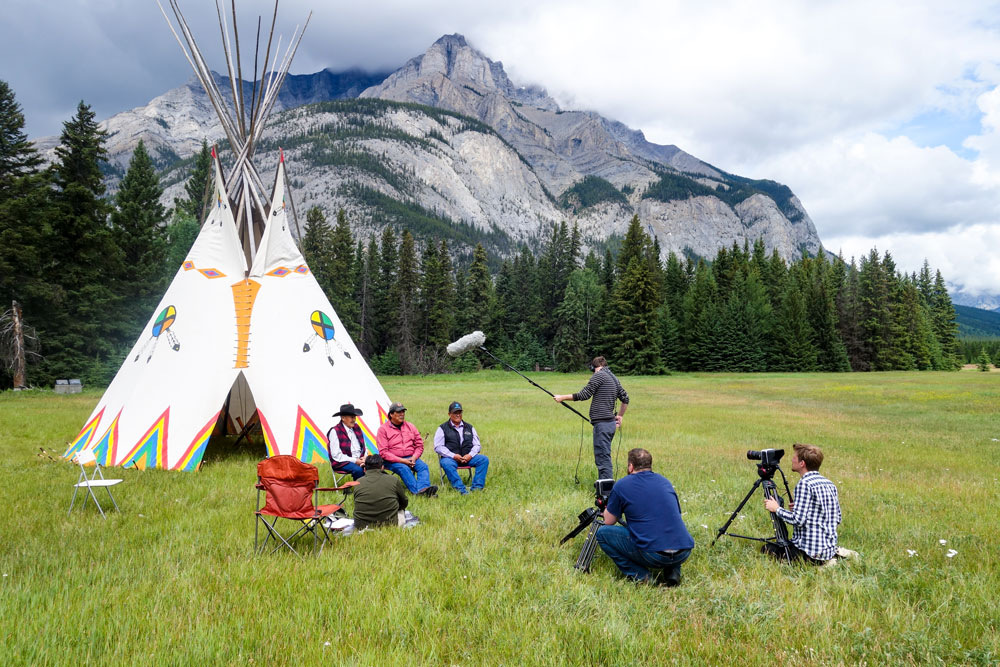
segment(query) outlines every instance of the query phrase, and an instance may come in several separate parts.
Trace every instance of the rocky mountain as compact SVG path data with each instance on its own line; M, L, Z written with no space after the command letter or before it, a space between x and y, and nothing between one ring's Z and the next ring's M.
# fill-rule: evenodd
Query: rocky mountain
M410 227L419 237L444 236L462 252L481 241L498 254L510 254L519 242L533 242L559 221L579 224L584 242L593 248L624 232L631 217L637 214L664 250L711 258L720 247L763 239L768 252L775 248L786 259L820 252L820 239L800 202L787 187L772 181L748 179L729 174L675 147L648 143L642 133L593 112L562 109L542 88L516 86L501 66L473 48L459 35L446 35L390 75L327 71L288 79L279 99L280 112L272 115L255 159L262 173L276 165L278 145L285 149L297 209L319 204L329 215L343 207L357 232L378 231L387 224ZM112 188L141 137L164 172L165 201L173 203L190 168L190 160L203 138L223 144L216 116L199 85L192 82L168 92L144 106L107 119ZM249 97L252 85L245 83L244 96Z
M391 99L448 109L477 118L492 127L524 157L551 193L558 196L571 217L579 223L584 236L599 239L624 231L631 216L637 213L665 250L712 257L719 246L763 238L769 251L776 248L787 259L798 257L803 250L815 255L821 245L814 226L798 199L786 187L771 181L753 181L727 174L674 146L662 146L647 142L643 134L593 112L564 110L540 88L514 86L500 63L491 61L469 45L462 35L446 35L379 84L361 93L363 98ZM606 193L596 198L589 196L596 188Z

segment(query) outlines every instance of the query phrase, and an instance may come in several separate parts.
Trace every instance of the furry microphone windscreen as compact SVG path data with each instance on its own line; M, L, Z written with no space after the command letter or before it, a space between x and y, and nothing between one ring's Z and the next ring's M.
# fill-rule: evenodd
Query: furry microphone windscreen
M486 339L485 334L481 331L475 331L466 335L454 342L448 345L446 349L449 356L456 357L469 350L476 349L480 347L484 344Z

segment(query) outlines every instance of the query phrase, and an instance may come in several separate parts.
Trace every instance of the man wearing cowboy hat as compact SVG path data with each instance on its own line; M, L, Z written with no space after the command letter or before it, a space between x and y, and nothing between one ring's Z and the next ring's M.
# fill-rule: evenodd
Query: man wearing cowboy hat
M334 417L340 416L341 421L327 431L327 445L332 467L335 473L350 473L353 479L357 480L365 475L364 464L366 452L363 433L357 422L356 417L364 415L361 410L349 403L341 406L339 411L333 414ZM339 447L335 448L331 446L335 435Z

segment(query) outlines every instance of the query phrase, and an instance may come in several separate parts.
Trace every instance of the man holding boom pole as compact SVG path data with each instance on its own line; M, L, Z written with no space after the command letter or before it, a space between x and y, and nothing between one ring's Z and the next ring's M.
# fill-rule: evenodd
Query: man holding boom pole
M593 426L593 442L595 462L599 479L613 479L613 470L611 454L611 443L616 430L621 424L629 403L628 395L617 378L610 370L604 357L598 355L591 363L592 377L585 387L575 394L553 396L556 402L585 400L589 398L593 399L590 405L589 418ZM619 412L615 413L616 400L621 400Z

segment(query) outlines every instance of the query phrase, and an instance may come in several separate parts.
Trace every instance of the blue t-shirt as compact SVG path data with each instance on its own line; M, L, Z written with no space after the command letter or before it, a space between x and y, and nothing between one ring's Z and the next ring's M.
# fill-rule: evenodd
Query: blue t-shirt
M653 471L642 471L627 476L615 483L606 510L616 517L625 516L630 534L638 549L644 551L680 550L694 548L694 542L681 518L679 499L669 480Z

